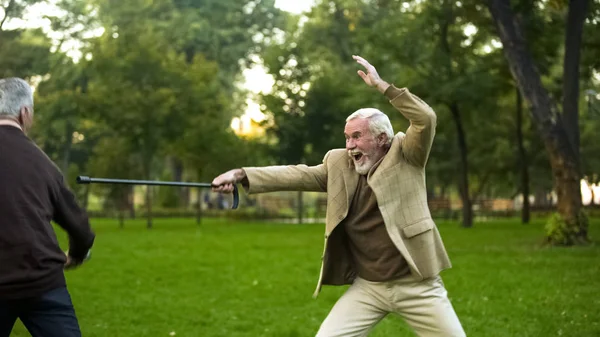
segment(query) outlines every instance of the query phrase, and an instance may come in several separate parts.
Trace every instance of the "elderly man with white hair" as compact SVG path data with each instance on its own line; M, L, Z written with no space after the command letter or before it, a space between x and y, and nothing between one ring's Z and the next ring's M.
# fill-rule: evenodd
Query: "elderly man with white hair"
M373 66L360 56L352 56L367 71L359 70L358 74L367 85L375 88L387 97L394 108L411 122L406 132L394 135L388 116L376 109L360 109L347 118L345 129L346 148L330 150L325 156L322 164L310 167L305 165L258 167L246 167L229 171L213 179L214 191L231 192L234 184L241 183L250 194L277 191L318 191L327 193L327 207L324 252L315 297L320 291L322 285L351 285L334 306L320 327L316 337L343 337L366 336L373 327L389 313L400 315L419 337L451 337L466 336L448 296L439 273L451 265L440 235L428 209L425 178L425 168L435 134L436 115L428 105L405 88L399 89L381 79Z
M24 80L17 78L0 79L0 314L0 337L9 337L17 318L21 320L33 337L69 337L82 336L69 293L66 287L64 269L78 267L88 256L95 237L91 229L85 211L78 206L74 196L65 184L62 174L56 166L25 134L33 122L33 95L31 87ZM60 248L51 221L62 227L69 234L69 250L66 255Z

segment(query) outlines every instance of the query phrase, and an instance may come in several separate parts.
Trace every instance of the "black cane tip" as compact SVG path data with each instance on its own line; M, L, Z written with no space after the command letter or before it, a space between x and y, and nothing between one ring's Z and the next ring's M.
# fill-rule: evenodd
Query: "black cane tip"
M86 176L79 176L76 178L76 182L79 184L89 184L91 181L90 177Z

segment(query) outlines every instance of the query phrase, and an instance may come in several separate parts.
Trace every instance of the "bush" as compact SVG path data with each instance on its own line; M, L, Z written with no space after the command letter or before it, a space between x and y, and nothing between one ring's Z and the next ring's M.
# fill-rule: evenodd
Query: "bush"
M570 223L566 220L558 213L554 213L550 218L545 227L546 231L547 243L554 245L568 246L576 244L585 243L589 226L589 221L586 212L582 209L577 216L575 220L577 224Z

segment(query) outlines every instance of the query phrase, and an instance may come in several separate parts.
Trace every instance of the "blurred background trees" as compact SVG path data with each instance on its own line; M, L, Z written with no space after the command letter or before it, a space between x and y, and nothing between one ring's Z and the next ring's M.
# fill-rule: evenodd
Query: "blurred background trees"
M165 209L196 212L208 203L206 191L166 188L133 189L120 186L92 186L89 190L73 183L77 175L188 181L210 181L219 172L244 165L320 163L327 150L343 146L344 118L360 107L374 106L389 114L396 132L404 130L409 124L379 93L364 86L356 74L357 66L350 55L362 55L376 66L382 77L400 87L405 86L429 103L438 115L437 134L427 168L430 205L436 216L453 217L469 228L481 211L508 210L527 224L533 211L560 212L560 221L551 222L546 235L553 243L570 244L586 240L583 206L593 212L595 195L591 185L599 186L600 157L597 130L600 125L600 3L596 1L476 1L316 0L309 11L297 14L281 10L279 0L162 0L150 1L78 0L0 0L0 77L20 76L36 87L36 126L31 135L59 166L91 212L115 211L123 217L146 215L151 228L152 216ZM319 197L292 196L293 216L309 216L319 209ZM264 83L250 83L244 75L249 69L264 69L270 80ZM246 199L246 208L256 210L256 199ZM256 93L247 88L268 85L268 90ZM38 26L26 21L30 17L40 17Z

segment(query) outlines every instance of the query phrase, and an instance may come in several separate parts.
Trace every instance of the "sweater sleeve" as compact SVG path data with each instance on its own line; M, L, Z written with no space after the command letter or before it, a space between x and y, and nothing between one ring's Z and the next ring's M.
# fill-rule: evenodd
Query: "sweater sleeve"
M54 208L53 221L55 222L68 233L69 241L69 256L77 262L82 262L85 258L93 244L95 239L95 235L91 228L87 213L77 203L74 195L66 185L62 176L58 182L57 190L54 194L53 203Z

